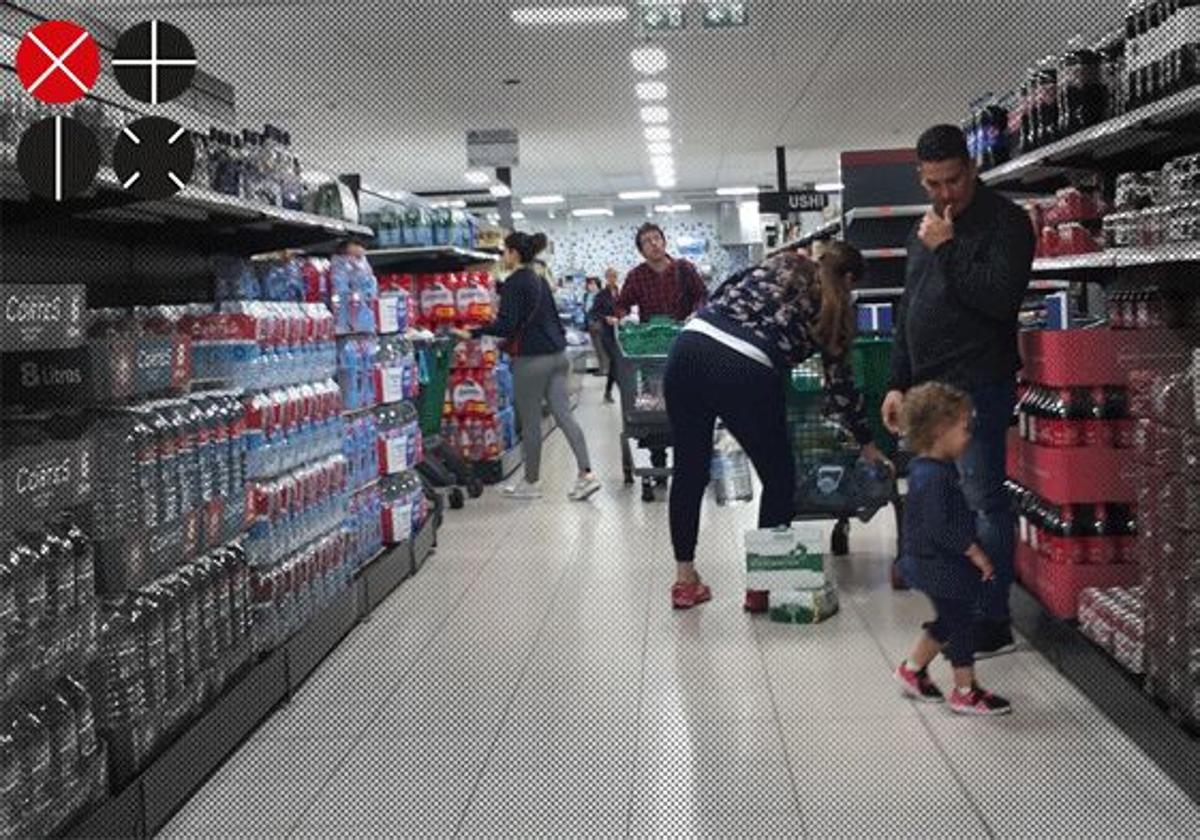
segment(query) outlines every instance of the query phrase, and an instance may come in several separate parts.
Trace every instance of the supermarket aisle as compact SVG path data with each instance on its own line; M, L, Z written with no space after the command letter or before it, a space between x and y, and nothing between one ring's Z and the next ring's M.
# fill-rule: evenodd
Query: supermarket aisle
M944 709L912 706L899 698L888 673L927 610L918 595L893 595L885 581L889 516L853 533L854 558L837 564L844 611L826 624L808 628L752 620L740 611L740 534L754 512L712 508L705 512L700 564L716 593L714 602L689 613L672 613L667 592L671 570L665 504L642 505L635 489L622 488L615 436L618 408L602 405L598 380L589 379L580 412L606 486L589 506L567 503L569 451L559 434L549 440L545 471L554 492L537 506L508 502L495 493L448 518L437 555L332 655L291 704L271 718L166 828L170 837L254 836L713 836L1200 837L1200 812L1034 652L985 663L983 673L1017 705L1011 719L953 720Z

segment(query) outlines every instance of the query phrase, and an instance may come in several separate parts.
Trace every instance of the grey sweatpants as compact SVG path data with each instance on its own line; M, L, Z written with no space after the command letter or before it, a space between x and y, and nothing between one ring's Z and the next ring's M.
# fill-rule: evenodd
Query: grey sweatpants
M589 455L583 434L571 411L567 388L570 364L564 352L549 355L521 356L514 358L512 365L515 407L522 432L525 479L532 483L539 481L542 443L541 426L543 400L549 404L550 410L572 449L580 471L590 471Z

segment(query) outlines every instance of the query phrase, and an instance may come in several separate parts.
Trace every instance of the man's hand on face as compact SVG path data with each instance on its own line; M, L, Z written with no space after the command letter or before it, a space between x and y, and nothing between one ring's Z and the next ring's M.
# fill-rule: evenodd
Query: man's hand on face
M918 237L927 248L932 251L954 238L954 229L951 206L947 206L944 211L944 215L940 215L931 209L924 216L918 232Z

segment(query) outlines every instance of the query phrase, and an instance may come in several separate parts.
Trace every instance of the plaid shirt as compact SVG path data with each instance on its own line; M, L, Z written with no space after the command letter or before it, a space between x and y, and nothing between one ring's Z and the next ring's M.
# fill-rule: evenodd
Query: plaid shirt
M629 272L616 304L616 315L623 318L634 306L638 307L640 320L645 321L656 315L665 315L681 322L705 304L707 298L707 290L696 268L691 262L682 259L673 261L662 274L656 273L647 262L643 262Z

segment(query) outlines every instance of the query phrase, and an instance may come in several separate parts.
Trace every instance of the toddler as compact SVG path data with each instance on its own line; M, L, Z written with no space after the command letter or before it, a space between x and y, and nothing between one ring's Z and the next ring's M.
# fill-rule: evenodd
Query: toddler
M956 388L936 382L915 387L905 396L901 424L916 457L910 465L900 568L908 582L932 599L937 619L924 625L924 631L895 673L906 695L922 702L939 703L946 699L927 673L928 664L943 650L953 666L955 684L949 700L950 711L965 715L1000 715L1012 711L1009 702L981 688L974 678L974 611L981 588L994 579L993 565L976 541L976 516L969 508L960 485L956 462L968 447L972 414L971 398Z

